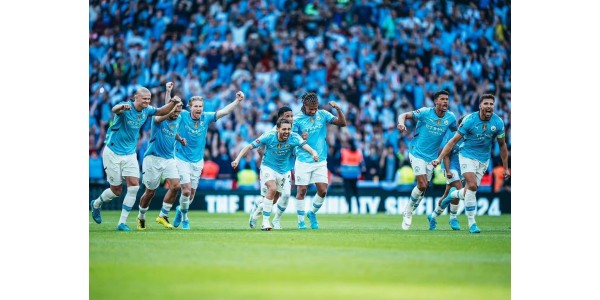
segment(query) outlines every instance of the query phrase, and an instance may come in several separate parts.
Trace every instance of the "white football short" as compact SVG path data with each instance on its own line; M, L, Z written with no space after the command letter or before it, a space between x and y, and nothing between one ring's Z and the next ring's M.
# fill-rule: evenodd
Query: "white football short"
M468 172L475 173L477 180L477 186L479 186L482 178L488 168L489 160L483 163L478 160L469 158L462 156L459 152L459 160L461 171L463 175Z
M459 171L458 171L454 169L450 169L450 173L452 174L452 178L448 179L446 176L446 184L449 184L456 181L461 180L461 176L459 175ZM446 175L446 173L445 168L442 168L444 175L445 177Z
M319 162L310 163L306 163L302 162L297 159L295 163L294 172L295 170L295 185L308 185L312 183L329 183L328 178L327 162L326 160Z
M433 174L434 166L430 163L432 162L427 162L424 160L416 157L409 153L409 158L412 168L416 177L418 175L424 175L424 173L427 177L427 181L431 181Z
M176 157L175 157L177 169L178 169L180 181L181 184L191 183L191 189L197 189L198 184L199 182L199 178L203 169L204 164L204 160L195 163L187 162Z
M275 180L276 185L277 191L284 195L284 191L287 191L287 193L291 193L291 171L281 174L270 168L264 165L261 165L260 172L260 179L261 195L266 197L267 191L266 182L269 181Z
M172 179L179 179L179 175L176 162L174 158L168 159L152 155L149 155L144 158L142 165L142 181L147 189L154 190L159 186L161 178Z
M119 155L113 152L109 147L105 146L102 155L102 160L109 184L113 186L120 186L122 183L122 178L127 176L128 177L133 177L140 178L139 166L136 153L131 154L127 155Z

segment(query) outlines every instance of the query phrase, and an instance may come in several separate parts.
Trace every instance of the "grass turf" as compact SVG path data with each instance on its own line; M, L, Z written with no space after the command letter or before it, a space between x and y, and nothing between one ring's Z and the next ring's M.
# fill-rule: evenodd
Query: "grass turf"
M248 229L248 214L210 214L203 212L190 212L191 231L165 229L154 220L159 211L148 211L147 216L147 230L142 232L136 230L136 211L132 211L127 221L133 232L117 232L115 229L121 211L102 211L103 223L98 225L89 217L89 299L276 299L281 300L304 299L487 299L511 299L511 245L510 214L499 217L477 216L477 222L483 233L475 235L468 233L466 215L459 216L462 231L451 231L447 215L438 217L438 230L429 232L426 215L414 215L411 230L401 230L402 215L318 215L320 230L311 230L307 217L308 231L296 230L296 215L285 214L282 219L283 230L267 232Z

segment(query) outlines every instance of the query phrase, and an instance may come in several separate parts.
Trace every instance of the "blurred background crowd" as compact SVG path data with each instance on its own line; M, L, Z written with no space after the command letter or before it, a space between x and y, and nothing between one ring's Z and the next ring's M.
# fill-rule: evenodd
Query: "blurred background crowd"
M346 115L348 127L328 126L329 162L332 185L340 183L341 148L355 148L362 153L360 185L413 185L414 179L408 160L408 147L415 125L408 121L409 134L402 137L396 127L398 114L425 106L433 106L432 94L443 89L450 92L450 110L458 117L478 110L478 97L485 92L496 95L495 111L505 122L509 151L511 143L511 18L510 1L481 0L477 1L290 0L119 0L101 1L91 0L89 8L89 125L90 182L104 182L101 154L105 133L112 119L111 107L131 97L139 86L151 89L153 106L163 106L166 81L174 81L174 94L186 101L195 94L205 98L205 111L216 111L234 100L236 91L243 90L247 100L230 115L212 124L207 135L203 188L227 188L239 186L256 186L258 169L256 152L252 150L242 161L238 170L231 169L231 161L247 143L272 127L279 107L290 106L295 114L300 112L300 96L307 91L317 92L322 108L337 114L326 102L337 101ZM494 174L503 174L498 148L495 144L488 173L482 184L496 191L510 189L510 182L498 181ZM148 121L143 128L138 146L138 158L141 165L148 144L150 125ZM434 178L434 184L446 184L439 171Z

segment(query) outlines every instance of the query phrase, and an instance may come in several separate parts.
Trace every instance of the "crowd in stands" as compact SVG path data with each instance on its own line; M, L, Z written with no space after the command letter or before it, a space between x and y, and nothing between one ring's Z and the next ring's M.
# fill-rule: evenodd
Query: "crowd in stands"
M204 96L204 111L215 111L234 100L236 91L243 90L247 100L230 115L212 124L207 136L204 177L208 180L229 179L242 181L255 180L257 154L252 150L241 163L238 170L232 170L231 161L247 143L272 127L279 107L290 106L295 114L300 112L300 96L309 90L319 94L321 108L337 113L327 105L328 101L337 101L348 118L348 127L328 127L329 158L328 166L334 180L340 176L340 150L352 139L365 159L360 180L394 182L410 181L408 147L415 124L408 121L409 135L402 136L396 127L398 114L425 106L433 106L432 94L443 89L450 92L450 110L458 117L478 110L478 97L485 92L496 95L495 113L505 121L509 151L511 139L511 16L510 1L485 0L471 1L303 0L132 0L89 0L89 125L90 181L103 181L101 153L106 131L112 119L111 106L130 98L139 86L151 89L153 106L163 106L166 81L174 81L174 93L186 101L193 95ZM149 139L150 122L146 122L137 147L140 165ZM490 177L500 162L498 145L493 150Z

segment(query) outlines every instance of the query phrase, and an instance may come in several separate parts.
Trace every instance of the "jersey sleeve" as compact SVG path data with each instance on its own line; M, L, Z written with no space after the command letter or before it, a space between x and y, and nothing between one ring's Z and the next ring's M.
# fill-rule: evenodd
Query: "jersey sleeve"
M251 143L252 147L255 148L265 145L267 145L266 144L272 135L268 132L266 133L265 133Z
M505 129L504 122L500 120L500 122L498 122L498 133L496 137L498 139L505 138Z
M148 106L146 109L148 116L152 116L155 115L158 109L156 107L152 106Z
M208 123L216 121L216 112L206 112L205 114L206 120L207 125Z
M471 122L472 118L471 115L469 115L463 119L463 121L459 127L458 130L459 133L464 136L469 132L472 126L473 122Z
M322 110L321 113L324 118L326 122L327 123L331 123L336 117L328 111Z
M420 120L424 114L428 109L427 107L425 107L412 111L413 117L416 120Z
M306 144L306 141L298 134L294 132L290 134L291 143L289 143L293 146L296 146L301 147Z

